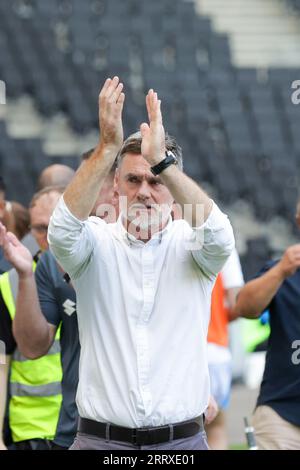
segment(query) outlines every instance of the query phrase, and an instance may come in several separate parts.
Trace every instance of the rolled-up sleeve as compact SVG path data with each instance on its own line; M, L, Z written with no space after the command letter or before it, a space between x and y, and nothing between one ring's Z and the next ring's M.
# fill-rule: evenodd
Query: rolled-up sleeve
M91 229L89 219L82 221L76 218L70 211L64 201L62 195L51 217L48 230L48 240L50 249L59 263L71 278L75 279L79 277L89 264L93 252L94 244L94 235Z
M218 207L214 202L212 209L207 219L203 225L199 227L193 228L193 236L194 244L191 248L192 255L199 267L206 276L213 279L221 270L235 246L235 241L232 227L228 218Z

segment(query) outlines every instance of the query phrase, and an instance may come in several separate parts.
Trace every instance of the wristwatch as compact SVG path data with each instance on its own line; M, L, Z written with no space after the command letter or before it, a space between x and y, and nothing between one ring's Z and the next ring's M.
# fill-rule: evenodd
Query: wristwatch
M161 162L156 165L151 167L151 170L154 175L158 175L164 170L172 164L178 165L178 161L172 151L167 150L165 153L165 157Z

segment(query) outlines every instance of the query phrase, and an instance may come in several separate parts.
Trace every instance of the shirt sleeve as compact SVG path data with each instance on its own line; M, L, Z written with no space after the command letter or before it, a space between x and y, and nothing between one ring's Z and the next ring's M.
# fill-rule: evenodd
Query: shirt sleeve
M243 274L239 257L237 250L233 249L232 253L226 262L222 270L222 278L225 289L229 289L244 286L244 281Z
M61 320L60 310L57 303L53 282L50 277L47 268L43 259L43 257L41 257L37 264L37 267L35 272L35 276L37 287L38 294L41 310L46 319L48 323L57 326L60 324Z
M213 207L207 219L203 225L199 227L193 228L192 240L193 240L190 248L194 259L203 273L209 278L213 279L221 270L231 253L235 245L233 230L228 218L213 201Z
M85 221L78 220L70 211L64 201L62 196L59 201L50 220L48 232L48 240L50 249L59 263L71 278L75 279L79 277L87 267L90 261L93 252L95 240L94 233L92 229L93 223L90 219L97 219L97 225L106 223L99 218L90 218Z
M5 354L8 355L14 354L13 353L16 348L16 342L13 335L12 328L12 321L8 310L3 299L2 295L0 290L0 341L4 342L5 348Z

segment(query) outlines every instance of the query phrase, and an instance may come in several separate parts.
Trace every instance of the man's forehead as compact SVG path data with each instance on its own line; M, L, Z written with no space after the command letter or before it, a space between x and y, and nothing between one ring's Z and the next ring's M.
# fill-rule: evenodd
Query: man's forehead
M122 161L122 165L126 170L129 168L142 169L144 172L147 168L150 172L150 165L147 161L141 154L136 154L128 153L123 156Z
M140 177L160 179L157 177L155 177L151 171L151 167L149 163L140 155L129 154L129 155L124 156L124 160L122 163L121 170L124 176L131 175L135 175Z

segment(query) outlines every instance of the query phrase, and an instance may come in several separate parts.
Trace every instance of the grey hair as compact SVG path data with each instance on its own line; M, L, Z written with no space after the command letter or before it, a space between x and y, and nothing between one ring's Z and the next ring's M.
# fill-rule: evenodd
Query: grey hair
M141 132L137 131L129 136L124 142L117 156L117 168L119 167L123 158L125 154L130 153L137 154L141 154L141 145L142 139ZM165 138L165 143L166 149L170 151L174 154L178 161L178 166L180 170L183 170L183 163L182 150L176 141L174 137L170 135L166 131Z

